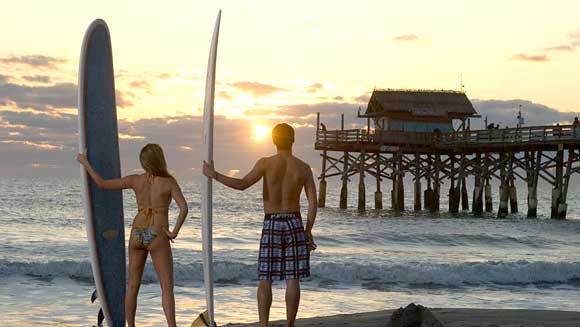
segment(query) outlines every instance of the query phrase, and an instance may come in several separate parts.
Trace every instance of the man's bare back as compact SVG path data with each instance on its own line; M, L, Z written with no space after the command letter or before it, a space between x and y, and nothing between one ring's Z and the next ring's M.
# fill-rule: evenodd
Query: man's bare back
M277 154L273 156L261 159L263 166L263 191L264 209L265 213L273 213L296 212L300 212L300 194L311 174L310 167L305 163L292 155Z

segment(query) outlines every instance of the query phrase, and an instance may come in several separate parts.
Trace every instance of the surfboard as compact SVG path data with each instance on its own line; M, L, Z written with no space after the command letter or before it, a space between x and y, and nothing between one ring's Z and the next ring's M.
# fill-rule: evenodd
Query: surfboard
M105 179L121 178L113 64L109 29L103 20L97 19L91 23L85 34L82 46L79 67L78 97L79 137L79 152L86 154L93 168ZM108 326L112 327L125 326L125 316L124 307L126 271L125 254L124 224L122 194L121 190L100 190L83 168L81 167L82 190L87 234L94 280L101 306Z
M204 269L204 281L206 293L207 310L209 317L209 326L214 326L214 309L213 286L213 265L212 242L212 179L204 176L202 180L202 246ZM206 77L205 98L203 120L203 159L207 162L212 162L213 158L214 97L215 93L215 78L218 40L221 15L221 9L217 16L213 33L210 50Z

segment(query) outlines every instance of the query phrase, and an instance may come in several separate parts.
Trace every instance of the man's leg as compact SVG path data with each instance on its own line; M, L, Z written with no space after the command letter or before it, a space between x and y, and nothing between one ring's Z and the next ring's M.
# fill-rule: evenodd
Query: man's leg
M299 306L300 298L300 283L299 279L287 279L286 282L286 293L285 298L286 302L287 322L287 327L293 327L295 321Z
M259 283L257 297L259 313L260 327L268 327L269 315L272 302L272 280L260 280Z

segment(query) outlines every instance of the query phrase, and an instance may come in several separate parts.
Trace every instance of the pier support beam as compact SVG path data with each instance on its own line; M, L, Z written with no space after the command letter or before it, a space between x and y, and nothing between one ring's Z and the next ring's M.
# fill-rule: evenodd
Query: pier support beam
M466 163L465 153L461 153L461 161L460 170L459 174L461 183L461 204L462 210L466 211L470 210L469 209L468 190L467 190L465 173L467 168ZM459 182L458 185L459 187Z
M481 153L476 153L474 168L474 183L473 198L472 211L475 216L481 216L483 212L483 198L482 200L483 192L481 170Z
M380 157L380 153L378 151L376 154L376 177L375 175L376 181L375 204L375 209L383 209L382 199L381 184L380 186L381 180Z
M558 219L566 219L567 211L567 193L570 179L572 172L572 165L574 154L574 149L568 149L568 160L562 186L562 191L558 208Z
M460 189L456 183L456 176L455 159L455 155L450 155L450 173L449 171L450 179L450 187L448 195L449 197L449 213L458 213L461 196Z
M527 198L528 202L527 218L533 218L537 217L537 189L540 166L542 155L542 151L525 151L526 173L526 180L528 188L528 194Z
M420 154L417 152L415 155L415 171L414 192L414 210L419 212L422 208L421 207L421 185L420 181L421 177L421 173Z
M322 167L320 183L319 188L318 207L320 208L324 208L325 206L326 195L327 183L325 179L326 169L327 155L327 151L325 150L323 151L322 160Z
M365 170L365 162L366 158L364 150L361 153L360 157L359 168L359 177L358 200L358 212L362 212L366 210L366 193L364 180L365 176L364 172Z
M435 169L433 191L434 192L433 197L433 210L431 211L438 212L439 212L440 208L440 179L441 159L440 154L436 154L435 157Z
M564 191L563 158L563 145L559 143L555 161L555 184L552 192L551 219L565 219L567 208ZM569 162L571 159L569 155Z
M339 205L340 209L347 209L348 195L348 168L349 154L348 152L344 152L344 156L342 176L342 184L340 194L340 203Z
M507 182L506 169L506 154L503 152L501 152L499 161L500 167L500 185L499 189L500 197L498 212L497 217L500 218L505 218L508 213L508 200L509 194Z
M489 168L490 166L489 153L486 153L483 168L483 174L485 181L484 193L485 201L485 211L488 212L493 212L492 191L490 181L490 175Z
M394 183L393 194L392 192L393 198L393 207L394 211L399 212L404 211L404 186L403 182L404 176L404 172L402 164L402 156L401 152L396 154L396 159L394 163L393 179Z
M434 193L431 184L430 169L429 171L429 168L427 169L426 180L426 185L427 189L425 190L423 194L424 202L424 208L429 211L433 211L434 203L433 204ZM432 159L431 155L427 155L427 167L428 167L432 167L433 162Z
M509 157L509 168L508 172L509 192L509 196L510 212L513 213L518 213L517 188L516 190L515 182L515 178L513 170L513 166L515 158L515 154L510 152Z

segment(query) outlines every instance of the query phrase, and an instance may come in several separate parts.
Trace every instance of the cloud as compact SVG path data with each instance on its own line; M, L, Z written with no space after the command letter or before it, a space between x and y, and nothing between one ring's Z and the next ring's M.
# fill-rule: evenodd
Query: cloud
M257 82L243 81L238 82L232 83L230 85L244 92L249 93L254 95L263 96L275 93L287 91L289 90L282 88L267 84Z
M56 68L60 64L68 61L65 59L53 57L42 55L25 55L23 56L13 56L5 58L0 58L0 63L13 64L20 64L29 66L37 68L48 68L52 69Z
M116 90L115 93L116 101L116 105L117 107L126 108L134 106L134 104L124 95L126 94L120 91L121 90Z
M332 98L333 100L338 101L343 101L344 99L344 97L340 96L336 96Z
M564 51L571 52L575 51L575 46L573 45L559 45L557 46L549 47L542 49L545 51Z
M151 85L148 81L142 80L135 80L131 82L128 85L134 88L142 89L146 91L147 92L149 92Z
M521 53L515 55L510 58L510 60L515 61L537 62L546 62L550 61L550 60L547 55L544 54L540 55L529 55Z
M73 108L77 106L77 88L75 84L71 83L59 83L48 86L29 86L21 85L0 80L0 105L7 105L12 103L21 108L31 108L39 110L50 108Z
M231 101L233 98L228 92L224 91L219 91L216 98L225 99L223 100Z
M483 117L480 119L472 119L472 128L483 128L486 115L489 123L500 123L501 127L509 126L514 128L517 124L517 116L520 104L522 107L522 116L524 117L526 126L551 125L560 122L572 122L575 116L580 116L579 112L562 112L548 106L526 100L519 99L509 100L487 100L471 99L476 111Z
M32 76L22 76L22 79L27 80L25 81L32 82L43 83L47 84L51 82L51 78L49 76L43 75L36 75Z
M354 98L354 101L357 103L365 103L365 104L369 102L370 98L370 94L368 93L366 93Z
M402 35L394 36L392 40L395 42L415 42L420 40L420 38L415 34L406 34Z
M30 147L48 150L62 149L62 146L46 143L37 143L29 141L6 140L5 140L1 141L0 142L0 143L7 144L16 144Z
M323 84L319 83L315 83L308 86L307 92L310 93L315 93L324 88Z
M577 31L573 33L569 34L569 37L573 39L580 39L580 30Z

